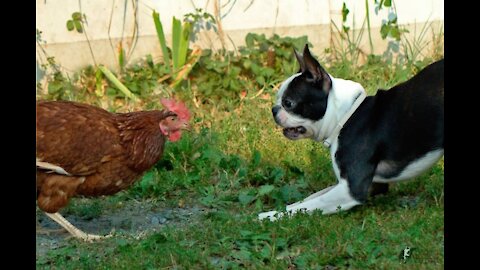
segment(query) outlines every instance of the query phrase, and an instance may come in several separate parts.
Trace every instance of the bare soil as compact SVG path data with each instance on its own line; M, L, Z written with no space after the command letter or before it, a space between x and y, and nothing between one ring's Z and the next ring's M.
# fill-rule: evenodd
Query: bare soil
M87 219L71 214L62 214L68 221L81 230L89 234L106 235L113 231L114 237L119 235L128 237L129 236L139 238L161 230L164 227L170 225L179 226L192 223L199 219L199 217L207 213L208 210L199 206L189 206L172 208L164 207L165 203L160 202L128 200L130 201L122 202L122 207L115 207L114 209L102 210L101 214L96 217L91 219ZM50 250L56 249L68 245L72 238L69 233L58 224L47 216L41 211L37 211L37 221L36 248L37 258L43 255ZM45 230L55 230L47 233L41 232Z

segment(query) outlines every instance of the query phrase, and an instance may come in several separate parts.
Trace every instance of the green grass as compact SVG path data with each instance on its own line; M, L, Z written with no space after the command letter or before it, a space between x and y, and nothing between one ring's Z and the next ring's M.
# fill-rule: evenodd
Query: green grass
M214 104L207 102L195 109L191 102L193 95L188 91L181 93L194 112L194 131L185 135L177 143L168 143L162 161L130 189L106 198L75 202L65 209L68 213L90 218L98 216L120 202L127 202L132 199L141 200L153 198L174 207L181 201L188 205L200 205L211 210L192 223L181 226L169 226L140 240L119 236L96 243L88 244L73 240L66 246L48 252L46 256L37 259L37 268L98 269L329 269L384 269L443 269L444 241L443 160L423 175L411 181L394 184L388 194L371 199L364 205L336 215L323 216L318 213L310 215L301 214L273 223L268 221L260 222L255 219L259 212L282 208L336 182L328 151L319 143L307 140L293 142L285 139L272 120L270 111L275 95L275 85L265 86L264 96L240 100L225 99ZM333 76L354 80L362 84L370 95L380 88L386 89L413 76L428 60L419 67L388 65L380 59L372 59L366 64L355 68L348 63L332 63L327 69ZM400 252L407 247L412 248L412 255L405 263L399 259ZM289 76L280 73L279 78ZM250 89L253 93L259 89Z
M443 269L443 200L440 196L443 185L441 167L437 166L430 172L412 182L401 183L395 186L389 195L376 198L361 207L337 215L323 216L316 212L311 216L302 214L276 222L260 222L255 219L256 213L252 206L242 207L236 202L225 207L215 206L217 210L204 216L193 224L187 224L181 230L177 227L169 227L142 240L115 238L92 244L88 244L72 241L70 246L49 252L48 256L37 261L38 268L54 266L61 268L130 269L157 269L161 268L196 269L222 268L231 269L286 269L294 265L299 269L315 269L329 265L341 268L366 269ZM398 258L401 250L407 246L413 248L412 256L405 266Z

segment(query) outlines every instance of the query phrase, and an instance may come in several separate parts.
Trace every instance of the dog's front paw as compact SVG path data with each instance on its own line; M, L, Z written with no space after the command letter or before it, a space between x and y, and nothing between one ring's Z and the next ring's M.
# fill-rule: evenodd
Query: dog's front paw
M283 214L277 211L271 211L267 212L264 212L259 214L258 217L259 220L267 219L267 217L270 221L274 221L280 218Z

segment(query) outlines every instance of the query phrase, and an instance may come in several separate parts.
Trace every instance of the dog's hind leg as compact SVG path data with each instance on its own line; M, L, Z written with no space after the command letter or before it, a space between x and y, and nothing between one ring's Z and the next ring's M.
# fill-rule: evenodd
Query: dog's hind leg
M286 207L286 214L294 214L300 211L311 212L315 210L321 210L323 214L329 214L337 212L341 210L347 210L361 203L352 197L349 190L348 184L346 180L340 180L338 184L329 188L325 189L310 196L305 200L299 203L295 203ZM259 214L259 219L269 218L272 222L285 214L277 211L272 211Z
M290 205L289 206L289 207L293 207L301 203L303 203L307 201L315 198L325 193L331 189L335 187L336 186L331 186L312 194L304 199L298 202L294 203Z
M294 207L309 200L313 199L325 193L334 187L336 186L330 186L309 196L301 201L299 201L290 205L286 206L289 207ZM282 213L275 211L270 211L268 212L260 213L258 217L259 217L260 220L267 218L267 217L271 219L269 220L275 220L274 218L272 219L273 216L277 216L277 218L278 218L283 215Z

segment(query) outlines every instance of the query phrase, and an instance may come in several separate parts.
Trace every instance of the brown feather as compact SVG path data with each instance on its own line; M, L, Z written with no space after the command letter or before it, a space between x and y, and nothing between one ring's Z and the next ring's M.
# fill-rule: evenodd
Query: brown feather
M79 195L94 196L113 194L126 188L140 178L143 173L154 165L161 158L166 138L160 131L159 122L164 118L173 114L168 111L146 111L121 114L115 114L90 105L64 101L41 101L37 103L36 137L37 143L36 154L39 161L51 163L62 168L72 176L68 176L37 170L37 194L38 204L41 209L48 212L55 212L66 205L70 197Z

